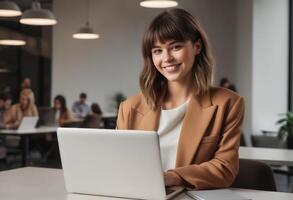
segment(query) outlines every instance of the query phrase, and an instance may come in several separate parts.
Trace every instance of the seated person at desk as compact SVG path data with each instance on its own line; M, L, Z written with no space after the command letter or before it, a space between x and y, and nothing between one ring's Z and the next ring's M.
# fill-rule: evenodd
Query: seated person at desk
M10 96L2 93L0 95L0 128L5 128L5 127L4 121L8 121L6 119L11 108L12 100Z
M55 118L58 123L59 126L63 126L72 122L73 120L71 112L68 109L66 105L66 100L64 96L62 95L57 95L54 99L54 108L56 112Z
M81 93L80 96L80 97L79 101L76 101L73 105L72 110L76 117L79 118L83 118L90 113L90 108L87 104L86 101L87 95L85 93Z
M81 128L100 128L101 119L102 113L100 106L96 103L93 103L91 106L91 111L92 113L87 115L81 125Z
M4 121L3 117L4 119L5 105L6 98L5 94L1 93L0 94L0 128L4 127Z
M194 189L204 189L229 187L233 182L238 172L239 164L238 152L241 132L241 126L244 114L244 102L242 97L227 89L211 87L212 77L213 59L206 34L196 18L183 9L171 9L160 14L153 20L144 34L143 43L143 54L144 64L140 79L141 93L129 98L120 105L117 122L117 129L129 129L157 131L159 135L162 163L166 186L183 186Z
M6 116L5 114L4 120L5 128L9 128L7 129L14 128L18 128L19 124L20 126L21 121L24 116L38 116L38 111L35 104L34 94L31 89L30 89L26 88L28 89L23 89L20 94L20 96L19 103L13 105L9 110L7 114Z

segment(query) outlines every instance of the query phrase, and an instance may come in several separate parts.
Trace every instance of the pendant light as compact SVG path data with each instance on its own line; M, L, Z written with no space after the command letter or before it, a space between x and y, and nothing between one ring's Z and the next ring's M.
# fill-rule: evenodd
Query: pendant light
M23 46L27 43L23 40L11 39L10 39L0 39L0 45L9 46Z
M98 39L100 37L99 34L95 33L93 29L90 27L89 20L89 1L87 0L86 4L87 4L86 6L87 18L85 26L80 28L77 32L72 35L73 38L78 39Z
M0 1L0 17L11 17L20 16L22 13L18 5L15 3L9 0L3 0L5 1Z
M4 28L0 28L0 45L11 46L22 46L26 44L25 38L20 34L17 32Z
M54 15L50 10L46 9L42 9L41 6L40 2L36 1L33 1L32 5L32 9L25 11L22 16L20 20L20 23L30 25L35 25L42 26L53 25L57 24L57 21Z
M150 8L165 8L176 7L178 5L177 1L171 0L145 0L140 2L140 6Z
M26 42L21 35L19 35L9 31L6 31L0 30L0 45L3 46L21 46L26 45Z

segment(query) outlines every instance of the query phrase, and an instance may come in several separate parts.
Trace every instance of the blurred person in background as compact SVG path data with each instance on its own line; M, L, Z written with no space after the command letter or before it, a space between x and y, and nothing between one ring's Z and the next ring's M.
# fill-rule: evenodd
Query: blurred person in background
M219 83L220 87L223 87L231 90L235 92L237 92L237 90L234 84L230 83L230 80L229 82L228 78L225 77L220 80L220 85Z
M31 89L26 88L21 91L19 99L19 103L13 105L8 111L4 118L4 122L5 128L11 129L16 128L20 125L21 121L24 116L38 116L38 111L35 102L34 94ZM6 101L6 107L8 108L11 104L11 100Z
M25 89L31 89L31 79L27 77L25 78L24 78L21 84L21 88L22 90Z
M67 108L66 101L65 97L62 95L57 95L54 99L54 108L56 112L55 118L59 125L60 126L64 126L64 125L72 122L73 120L72 115L69 109Z
M0 93L0 128L5 128L5 123L3 122L8 120L6 119L10 109L11 109L12 101L11 96L3 93Z
M86 102L87 97L86 93L81 93L79 97L80 98L79 101L74 102L72 109L73 112L77 118L85 118L89 113L90 115L90 108Z
M0 128L4 127L4 121L3 117L4 119L5 106L6 96L2 93L0 93Z
M82 124L81 123L81 128L98 128L100 127L102 112L100 107L98 103L93 103L91 106L91 114L88 114L85 118Z

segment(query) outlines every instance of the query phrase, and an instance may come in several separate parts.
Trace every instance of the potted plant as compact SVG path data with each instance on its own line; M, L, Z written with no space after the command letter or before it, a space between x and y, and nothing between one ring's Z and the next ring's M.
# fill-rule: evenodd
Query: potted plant
M280 125L278 133L279 138L288 140L287 141L287 146L289 149L293 149L293 112L289 111L285 114L282 114L285 116L276 122L278 123L276 124Z

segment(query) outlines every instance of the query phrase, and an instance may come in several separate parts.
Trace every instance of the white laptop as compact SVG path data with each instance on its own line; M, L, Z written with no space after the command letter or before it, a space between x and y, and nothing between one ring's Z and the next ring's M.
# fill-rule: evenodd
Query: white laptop
M65 181L66 188L69 193L76 193L128 198L143 199L155 199L159 200L168 199L183 191L183 187L176 187L165 189L164 178L161 163L158 136L156 132L147 131L127 130L93 129L67 128L57 128L58 140ZM165 191L172 192L167 195Z
M39 118L36 116L32 117L26 116L24 117L23 117L21 122L18 128L18 130L30 130L35 129L36 126Z

